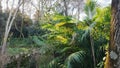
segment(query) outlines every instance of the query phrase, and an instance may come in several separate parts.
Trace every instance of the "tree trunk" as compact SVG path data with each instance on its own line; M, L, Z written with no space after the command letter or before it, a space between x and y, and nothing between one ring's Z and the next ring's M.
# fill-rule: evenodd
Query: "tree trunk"
M106 60L105 65L105 67L103 68L120 68L120 0L112 0L112 6L111 4L112 8L112 16L111 20L110 35L110 42L109 49Z
M94 65L94 68L96 68L96 61L94 49L94 41L90 30L90 39L91 47L92 57Z
M24 18L24 7L25 1L23 0L22 11L22 20L20 30L20 37L23 38L24 38L23 30Z
M1 65L0 63L1 68L4 68L4 66L6 59L4 56L7 55L5 53L7 45L7 41L10 30L14 20L18 11L18 9L22 3L20 4L18 4L18 5L15 12L14 13L12 18L12 10L11 10L7 21L6 24L4 37L2 45L2 47L0 55L0 61ZM14 2L13 0L12 8L13 8Z
M0 0L0 14L2 11L2 3L1 5L2 0Z
M65 16L68 16L68 11L67 4L66 0L63 0L65 9L64 12L65 12Z

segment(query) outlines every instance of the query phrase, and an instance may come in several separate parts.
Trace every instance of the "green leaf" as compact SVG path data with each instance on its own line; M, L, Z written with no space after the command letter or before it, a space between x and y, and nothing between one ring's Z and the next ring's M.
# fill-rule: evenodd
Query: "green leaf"
M33 42L40 46L45 45L47 44L41 40L36 36L33 36Z

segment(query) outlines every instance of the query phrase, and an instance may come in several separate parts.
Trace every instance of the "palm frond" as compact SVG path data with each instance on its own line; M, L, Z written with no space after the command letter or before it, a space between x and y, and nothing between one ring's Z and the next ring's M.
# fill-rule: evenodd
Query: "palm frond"
M59 58L56 58L52 60L49 64L49 68L62 68L60 63L59 62Z
M84 62L83 64L85 57L86 53L83 51L79 51L74 53L73 53L68 57L66 61L67 61L67 68L82 68L84 66Z

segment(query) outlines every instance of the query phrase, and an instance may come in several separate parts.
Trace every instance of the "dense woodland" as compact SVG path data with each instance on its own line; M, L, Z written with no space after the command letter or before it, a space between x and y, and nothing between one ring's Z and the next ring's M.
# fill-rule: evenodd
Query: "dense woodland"
M0 67L3 68L104 68L105 60L107 53L108 55L109 49L110 31L111 11L111 6L110 4L106 6L101 5L97 0L5 0L6 2L3 3L4 0L1 0L0 1L0 54ZM3 4L7 6L4 8ZM111 67L107 67L105 68L109 68ZM120 0L115 0L118 1Z

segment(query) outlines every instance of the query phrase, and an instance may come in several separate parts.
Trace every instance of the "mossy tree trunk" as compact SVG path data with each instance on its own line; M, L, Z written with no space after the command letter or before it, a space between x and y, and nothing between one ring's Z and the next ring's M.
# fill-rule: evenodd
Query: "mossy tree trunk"
M111 8L112 12L111 10L112 14L111 22L110 25L111 23L110 32L110 43L108 53L106 58L105 67L106 68L120 68L120 0L112 0Z

